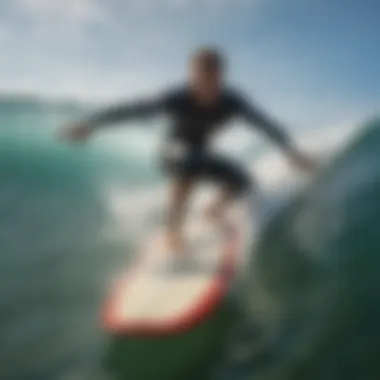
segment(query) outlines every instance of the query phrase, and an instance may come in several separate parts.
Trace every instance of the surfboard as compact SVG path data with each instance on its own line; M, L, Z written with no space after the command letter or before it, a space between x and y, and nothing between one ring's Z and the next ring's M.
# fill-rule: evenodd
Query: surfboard
M182 254L187 257L174 256L169 250L165 240L165 232L164 228L159 228L148 237L137 256L137 260L126 273L121 276L111 291L105 306L103 316L103 323L106 330L115 335L138 336L152 336L169 335L187 331L208 318L219 306L227 294L232 280L238 269L243 247L244 236L241 232L241 220L236 216L230 218L222 228L207 222L202 215L190 217L185 231L186 241L186 248ZM180 260L184 260L187 264L183 266ZM178 261L180 265L176 268Z

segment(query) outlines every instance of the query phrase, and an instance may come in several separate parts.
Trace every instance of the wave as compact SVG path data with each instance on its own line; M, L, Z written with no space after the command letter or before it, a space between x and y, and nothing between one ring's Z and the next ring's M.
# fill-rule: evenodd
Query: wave
M246 375L258 379L351 379L376 378L380 375L377 359L379 352L378 338L380 333L378 322L379 312L379 279L378 274L380 263L378 253L380 245L377 228L380 221L380 203L379 199L380 167L378 157L380 142L380 119L364 125L347 146L338 153L317 178L289 203L276 214L259 237L252 256L251 267L246 285L246 304L249 317L249 328L255 327L254 341L246 342L248 354L245 359L234 367L231 373L236 373L245 368ZM238 342L233 350L237 351L242 342Z
M37 369L50 378L76 365L98 357L103 342L94 319L108 283L119 267L124 268L141 235L161 217L166 191L164 180L155 167L155 150L162 132L138 128L105 132L86 147L67 146L55 138L58 125L86 111L79 107L58 112L46 105L35 108L19 104L12 106L14 111L0 112L0 248L0 296L3 304L0 320L0 333L5 350L1 369L6 378L27 377ZM246 134L234 134L236 151L230 153L243 161L252 159L250 168L270 206L279 203L254 245L242 300L248 317L240 322L245 339L236 339L220 372L229 380L241 375L263 379L355 379L356 370L365 378L377 378L378 338L378 232L380 204L378 200L380 178L378 154L380 143L380 122L358 127L338 126L299 136L299 145L322 159L325 168L317 179L303 179L289 168L281 155L272 151L259 151L247 143ZM221 142L221 149L228 149L228 144Z

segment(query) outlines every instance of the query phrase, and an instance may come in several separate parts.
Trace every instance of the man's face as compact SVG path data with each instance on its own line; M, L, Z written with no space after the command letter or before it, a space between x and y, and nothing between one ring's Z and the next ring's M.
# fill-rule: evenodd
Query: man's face
M212 102L217 99L220 93L222 82L222 74L220 68L210 66L209 64L201 59L196 58L191 62L190 77L191 83L198 96L203 100Z

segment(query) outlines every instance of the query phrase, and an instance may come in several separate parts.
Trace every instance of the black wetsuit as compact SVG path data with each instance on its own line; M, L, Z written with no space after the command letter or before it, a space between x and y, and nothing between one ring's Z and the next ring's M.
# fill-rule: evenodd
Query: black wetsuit
M225 123L234 117L242 117L251 125L264 132L276 143L285 149L290 148L290 141L287 135L264 115L261 111L255 108L238 92L227 88L223 90L215 104L209 106L205 106L198 103L190 89L185 86L166 93L154 99L119 106L107 109L95 115L89 119L89 124L94 127L105 124L164 113L168 115L172 121L167 143L163 153L162 161L166 170L171 174L182 177L211 180L228 186L237 193L243 193L250 189L250 177L239 166L234 164L230 159L216 155L208 150L210 140L219 131Z

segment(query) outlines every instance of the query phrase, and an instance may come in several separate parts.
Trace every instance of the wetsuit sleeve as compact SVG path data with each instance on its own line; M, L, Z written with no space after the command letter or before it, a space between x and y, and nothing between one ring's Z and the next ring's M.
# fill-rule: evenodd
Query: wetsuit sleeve
M249 124L262 131L275 143L281 147L285 150L291 150L293 145L291 140L287 133L279 126L265 114L265 112L255 107L248 101L242 96L237 96L235 100L236 107L238 112Z
M152 99L133 102L112 106L96 113L87 118L85 121L90 128L96 128L108 124L116 123L122 121L127 121L135 119L139 119L157 115L157 114L164 113L169 110L173 101L173 94L165 94Z

